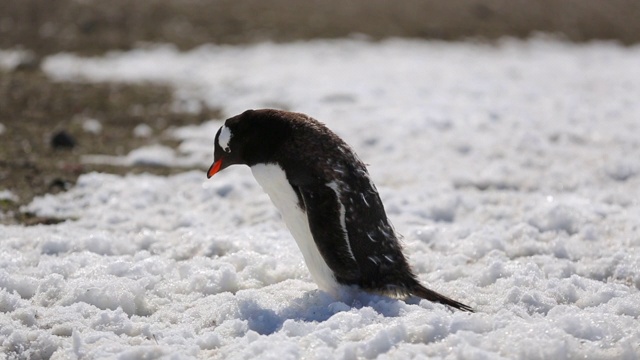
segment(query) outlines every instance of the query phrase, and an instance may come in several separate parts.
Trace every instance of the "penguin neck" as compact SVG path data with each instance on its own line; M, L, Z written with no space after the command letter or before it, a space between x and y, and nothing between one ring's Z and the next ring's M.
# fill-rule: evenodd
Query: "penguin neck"
M310 229L307 215L298 203L298 198L286 175L285 171L277 164L257 164L250 167L255 179L267 194L281 214L284 221L302 253L306 265L314 281L320 289L328 292L335 296L340 288L332 272L320 254Z

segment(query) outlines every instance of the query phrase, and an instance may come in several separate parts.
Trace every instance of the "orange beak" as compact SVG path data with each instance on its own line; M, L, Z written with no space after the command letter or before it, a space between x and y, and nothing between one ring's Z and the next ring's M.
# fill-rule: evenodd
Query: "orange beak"
M214 162L209 169L207 173L207 178L211 178L214 175L221 169L223 158L220 158L220 159Z

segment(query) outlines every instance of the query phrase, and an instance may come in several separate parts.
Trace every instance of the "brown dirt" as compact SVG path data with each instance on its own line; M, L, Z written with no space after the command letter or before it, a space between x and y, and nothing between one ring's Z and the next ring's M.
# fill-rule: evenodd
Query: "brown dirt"
M130 49L140 42L166 42L175 44L183 50L206 43L243 43L264 40L287 41L303 39L344 37L354 33L364 34L376 39L388 37L413 37L451 40L471 37L493 39L505 36L526 37L536 32L555 33L574 41L586 41L594 39L615 39L627 44L637 43L640 39L640 1L636 0L429 0L404 0L399 2L384 0L273 0L269 1L257 0L57 0L53 1L31 0L2 0L0 4L0 48L26 47L41 55L64 51L93 54L112 49Z
M57 219L43 219L20 211L20 206L29 203L34 196L62 191L73 185L80 174L92 171L104 171L114 173L140 172L144 171L160 174L168 174L177 170L159 167L140 167L126 168L102 165L88 165L80 162L80 155L88 154L124 155L131 150L150 143L162 143L175 145L161 135L170 126L181 126L219 117L218 110L205 108L198 114L175 113L171 109L172 89L156 85L147 85L60 83L53 82L39 71L27 72L18 71L10 73L0 73L0 123L4 123L5 131L0 137L0 190L8 189L18 197L19 201L0 201L0 209L7 214L0 218L0 223L53 223ZM52 136L63 129L77 141L74 148L56 148L51 145ZM146 138L133 136L133 128L142 123L149 125L153 130L153 136ZM96 134L83 130L82 124L87 119L96 119L102 124L102 131Z

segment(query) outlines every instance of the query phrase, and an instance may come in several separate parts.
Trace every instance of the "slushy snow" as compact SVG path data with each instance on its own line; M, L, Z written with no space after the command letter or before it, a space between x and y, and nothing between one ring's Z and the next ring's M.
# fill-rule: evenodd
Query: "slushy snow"
M496 45L396 40L375 43L352 40L242 46L206 46L185 53L166 46L112 53L95 59L60 53L43 60L48 75L59 80L157 82L173 85L180 103L220 106L228 117L250 108L275 107L306 113L324 122L353 147L368 167L396 230L402 234L406 252L421 280L429 287L477 309L472 315L425 301L406 302L364 294L346 303L316 289L295 243L276 210L245 167L230 167L207 181L205 173L212 160L213 138L223 119L168 131L182 143L178 148L146 147L120 158L90 157L85 161L107 161L126 166L138 163L202 168L171 176L84 174L69 192L37 198L24 210L71 219L58 225L0 226L0 346L7 358L170 358L353 359L357 358L566 359L570 358L639 359L640 348L640 48L607 43L572 44L536 38L528 41L506 40Z

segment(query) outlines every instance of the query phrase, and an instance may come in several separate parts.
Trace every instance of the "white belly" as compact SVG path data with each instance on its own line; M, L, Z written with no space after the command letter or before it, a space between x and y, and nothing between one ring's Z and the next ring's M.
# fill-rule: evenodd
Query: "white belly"
M280 212L287 226L303 255L306 264L313 279L320 289L328 292L335 296L338 296L339 285L334 278L333 273L327 265L318 250L310 230L307 216L298 205L298 199L293 189L287 180L285 173L280 166L273 164L261 164L250 167L255 178Z

